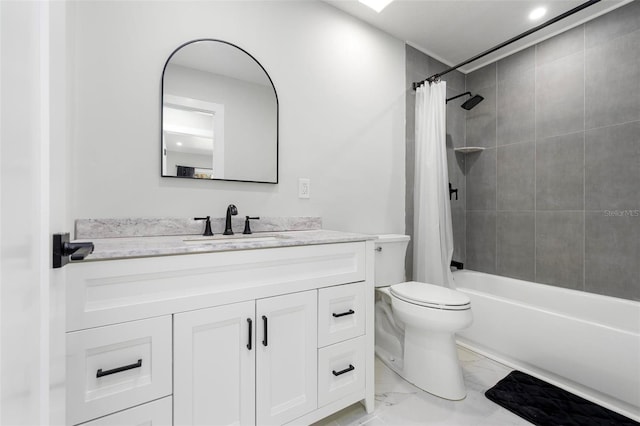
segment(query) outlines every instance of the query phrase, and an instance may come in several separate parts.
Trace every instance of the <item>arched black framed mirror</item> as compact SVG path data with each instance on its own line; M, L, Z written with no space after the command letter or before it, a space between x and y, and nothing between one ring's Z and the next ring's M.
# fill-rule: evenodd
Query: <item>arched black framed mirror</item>
M278 100L276 91L270 76L256 59L242 48L222 40L208 39L198 39L183 44L171 54L165 64L162 75L161 136L161 176L172 177L268 183L278 183Z

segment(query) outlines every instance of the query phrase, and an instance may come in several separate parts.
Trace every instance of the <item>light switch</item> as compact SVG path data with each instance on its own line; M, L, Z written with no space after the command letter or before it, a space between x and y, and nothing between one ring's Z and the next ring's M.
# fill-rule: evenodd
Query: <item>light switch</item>
M310 179L306 178L299 178L298 193L298 197L301 198L306 199L310 198Z

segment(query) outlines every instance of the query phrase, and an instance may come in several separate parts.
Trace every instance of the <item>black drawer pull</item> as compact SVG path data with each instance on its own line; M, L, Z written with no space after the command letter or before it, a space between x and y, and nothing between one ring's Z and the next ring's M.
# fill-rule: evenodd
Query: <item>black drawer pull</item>
M268 346L268 339L267 335L268 331L268 322L267 317L263 315L262 317L264 330L264 338L262 342L262 343L265 347Z
M332 316L336 318L340 317L354 314L355 312L354 310L350 309L349 311L337 314L335 313L331 314L334 315Z
M125 371L132 369L141 367L142 365L142 359L139 359L137 362L132 364L116 368L110 370L104 371L102 369L98 369L96 373L96 377L98 378L109 375Z
M246 344L248 350L252 350L252 320L251 318L247 318L248 326L248 341L247 346Z
M355 370L355 367L353 365L349 364L349 367L343 370L336 372L334 369L332 372L334 376L338 376L354 370Z

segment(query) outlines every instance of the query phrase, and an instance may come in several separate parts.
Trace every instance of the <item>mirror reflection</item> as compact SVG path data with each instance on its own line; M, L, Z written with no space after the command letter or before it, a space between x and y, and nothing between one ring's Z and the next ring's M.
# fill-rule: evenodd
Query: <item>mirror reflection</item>
M243 50L229 43L216 40L196 40L180 47L171 55L165 66L163 75L162 120L162 176L188 178L278 183L278 103L275 89L267 73L253 57Z

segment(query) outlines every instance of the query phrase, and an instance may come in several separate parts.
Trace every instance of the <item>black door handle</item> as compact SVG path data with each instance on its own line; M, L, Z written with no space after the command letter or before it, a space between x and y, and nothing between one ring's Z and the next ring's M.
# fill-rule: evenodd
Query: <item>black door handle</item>
M71 260L84 260L86 256L92 253L94 249L94 244L91 242L70 242L70 233L64 233L62 234L53 234L52 243L52 268L59 268L67 264Z
M251 318L247 318L248 326L248 341L247 346L246 344L248 350L252 350L252 320Z
M69 255L72 260L83 260L87 255L92 253L94 249L94 244L91 242L77 242L73 243L67 242L63 244L63 255Z
M96 373L96 377L98 378L109 375L125 371L132 369L141 367L142 365L142 359L137 359L139 360L135 363L128 365L120 367L115 368L110 370L104 371L102 369L98 369Z
M337 314L335 313L331 314L334 315L332 316L336 318L344 316L351 315L355 313L355 311L351 309L349 309L349 311Z
M264 330L264 338L262 342L262 343L265 347L268 346L268 322L267 317L263 315L262 317Z
M334 370L333 369L332 373L334 376L338 376L354 370L355 370L355 367L353 365L349 364L349 367L343 370L337 372Z

